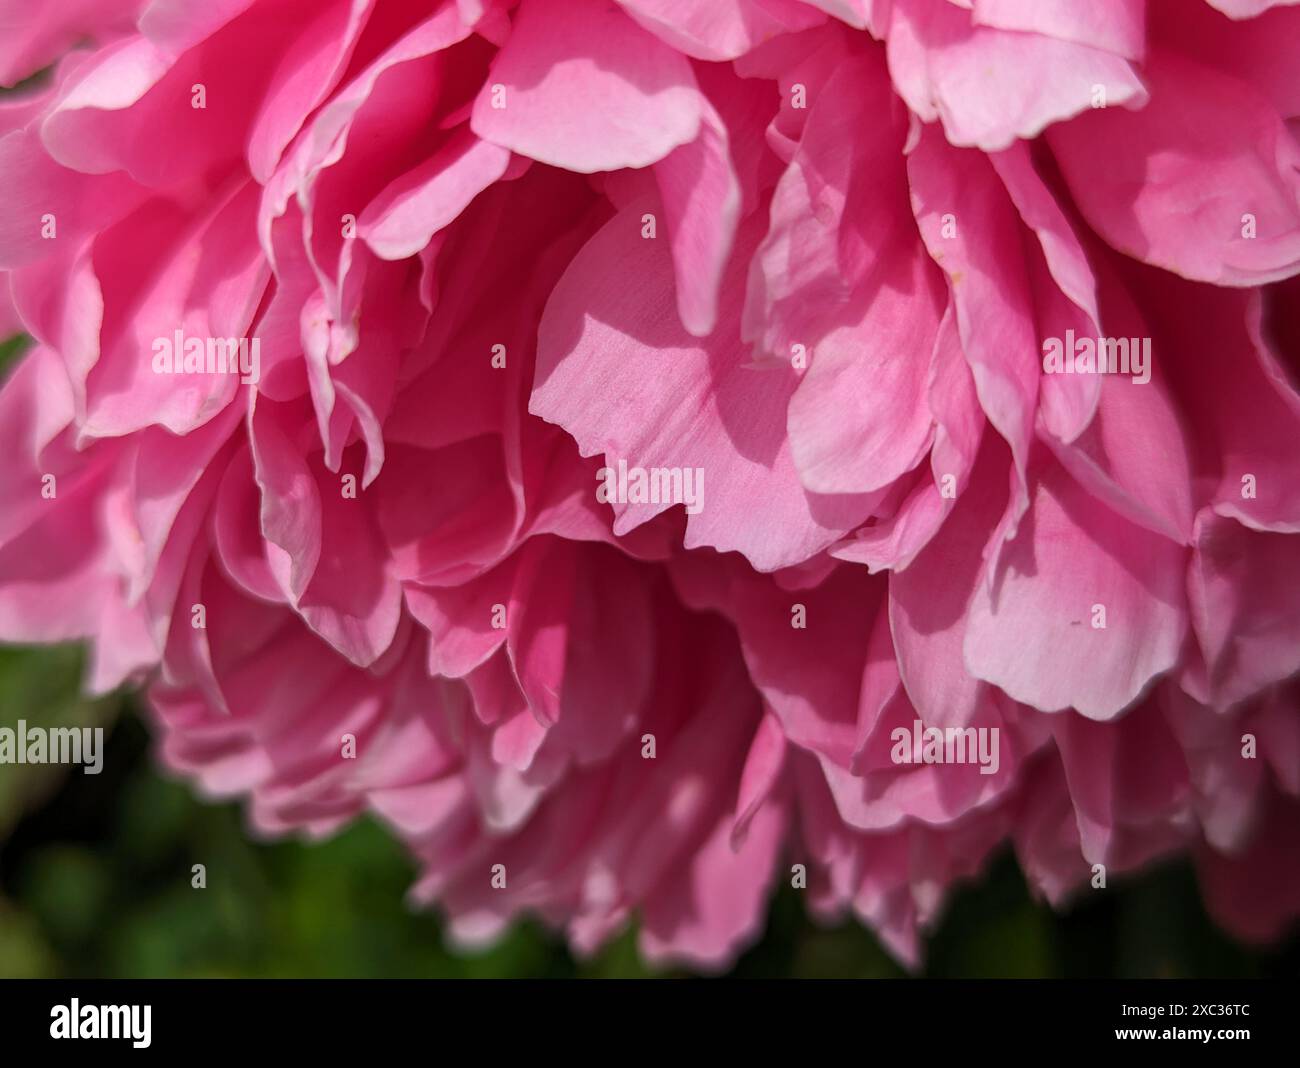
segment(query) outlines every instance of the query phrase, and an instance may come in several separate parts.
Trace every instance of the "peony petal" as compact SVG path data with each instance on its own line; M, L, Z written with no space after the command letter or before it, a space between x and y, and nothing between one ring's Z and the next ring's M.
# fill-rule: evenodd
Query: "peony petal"
M1106 51L1130 60L1141 60L1145 50L1144 9L1125 0L1094 0L1087 4L1079 4L1071 0L974 0L973 23L996 28L1033 33L1063 41L1069 41Z
M631 207L614 218L584 247L555 289L539 329L538 371L529 410L573 433L584 455L603 452L613 471L621 460L630 466L680 468L704 480L696 514L687 514L687 543L743 552L760 571L798 562L843 535L868 509L861 497L815 498L799 482L784 434L785 412L794 383L794 371L747 369L736 332L739 309L734 278L723 285L724 300L717 331L702 343L674 324L671 267L654 243L640 238L640 211ZM673 501L618 506L615 533L622 534L655 516ZM741 265L756 236L751 229L735 259ZM751 503L761 497L766 505L756 516Z
M1033 138L1050 125L1091 108L1097 86L1104 90L1107 106L1142 107L1148 96L1138 73L1121 57L1088 45L1037 34L1009 32L969 23L968 16L951 4L916 0L894 0L888 34L889 65L897 90L922 121L940 120L952 145L976 146L990 152L1005 149L1017 138Z
M1016 535L1003 551L998 575L980 585L972 601L964 646L967 670L1004 690L1010 697L1048 712L1073 707L1089 719L1111 720L1132 703L1152 680L1175 666L1186 628L1183 586L1183 552L1175 543L1131 524L1086 495L1061 469L1049 467L1041 473L1031 507Z
M1294 536L1254 531L1236 521L1206 511L1197 516L1194 552L1187 582L1193 629L1204 655L1215 702L1226 706L1250 696L1300 671L1300 610L1292 593L1295 579L1300 575L1300 545Z
M696 140L675 150L653 166L669 229L675 270L679 316L687 331L698 337L707 337L716 325L719 288L733 243L741 206L740 188L730 157L728 132L720 116L706 98L701 99L701 132Z
M641 25L676 50L697 59L715 61L735 59L771 38L819 25L825 17L795 0L617 0L627 13Z
M401 259L414 255L427 245L434 234L454 221L471 199L502 176L510 159L509 151L477 138L462 129L426 161L389 185L381 195L369 204L358 220L357 233L382 258L392 260Z
M700 95L687 61L637 25L619 9L600 0L524 0L510 35L474 104L471 126L478 137L539 161L581 173L648 166L698 137L701 121Z
M1287 277L1300 270L1300 149L1272 105L1253 86L1188 59L1157 50L1143 69L1151 88L1151 103L1137 111L1107 107L1081 116L1050 131L1047 137L1075 200L1090 224L1118 251L1185 277L1224 285L1247 286ZM1246 215L1254 220L1255 234L1248 236ZM1095 166L1101 157L1109 161L1105 168Z

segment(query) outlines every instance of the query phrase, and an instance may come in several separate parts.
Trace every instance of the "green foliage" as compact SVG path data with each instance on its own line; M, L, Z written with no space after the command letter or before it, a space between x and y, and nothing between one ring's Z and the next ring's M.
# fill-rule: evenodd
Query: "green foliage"
M106 726L115 717L120 702L116 697L95 701L85 699L78 690L83 668L79 649L65 646L33 651L0 647L0 727L16 728L20 720L34 727L46 728ZM24 813L47 798L59 785L67 769L55 765L0 764L0 842Z
M0 338L0 376L4 376L9 368L26 349L30 343L28 338L22 334L8 339Z

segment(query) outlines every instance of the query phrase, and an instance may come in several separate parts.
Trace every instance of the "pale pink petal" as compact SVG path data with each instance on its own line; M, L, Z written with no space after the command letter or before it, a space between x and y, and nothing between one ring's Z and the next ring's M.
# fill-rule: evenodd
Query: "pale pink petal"
M615 217L584 247L556 288L539 328L538 372L529 410L568 429L585 455L604 453L607 464L690 469L704 480L699 510L687 516L687 547L705 545L743 552L759 570L771 570L803 559L842 536L868 509L862 497L817 498L801 485L785 437L786 407L796 382L794 370L749 368L738 336L739 298L735 281L725 282L718 329L702 343L674 323L671 264L656 242L641 239L641 212L631 209ZM616 505L615 533L625 533L672 505L666 502ZM751 231L740 247L752 249L756 235ZM758 498L765 502L757 516L752 505ZM732 261L744 264L743 252Z
M721 118L707 99L701 98L701 129L696 141L678 148L654 165L654 173L664 207L675 267L678 311L685 328L696 337L707 337L716 325L719 287L733 243L741 207L740 189L730 157L728 132Z
M1173 542L1131 524L1085 494L1062 470L1049 467L1035 488L1032 505L1015 537L1003 551L998 572L980 585L971 603L964 646L967 669L1015 699L1047 712L1072 707L1090 719L1108 720L1123 712L1155 678L1175 666L1186 628L1183 550Z
M973 0L973 21L977 24L1008 30L1030 32L1064 41L1071 41L1113 53L1128 59L1141 60L1145 49L1144 5L1136 5L1127 0L1092 0L1084 5L1071 0Z
M1144 105L1148 94L1136 70L1124 58L1088 45L1037 34L1011 32L970 24L969 16L951 4L916 0L894 0L888 34L889 65L896 87L913 111L925 121L939 120L952 144L997 151L1007 147L1017 138L1033 138L1050 125L1092 107L1094 88L1103 89L1108 107Z
M477 138L463 130L457 132L441 149L418 167L390 184L380 196L370 203L358 219L357 232L378 255L386 259L401 259L415 254L427 244L433 235L453 221L473 197L501 177L510 159L510 152Z
M494 62L486 84L475 101L471 123L478 137L539 161L583 173L651 165L698 136L701 120L700 96L687 61L637 25L622 10L600 0L524 0L506 44Z
M1300 270L1300 148L1270 101L1249 84L1172 53L1157 50L1143 68L1151 87L1151 103L1137 111L1111 107L1092 111L1050 130L1047 136L1073 196L1088 221L1116 250L1184 277L1224 285L1247 286L1287 277ZM1248 216L1254 220L1254 236L1249 236ZM1108 166L1097 168L1095 160L1105 157Z
M675 49L697 59L714 61L734 59L773 37L802 30L821 23L825 17L797 0L618 0L623 8L641 25Z

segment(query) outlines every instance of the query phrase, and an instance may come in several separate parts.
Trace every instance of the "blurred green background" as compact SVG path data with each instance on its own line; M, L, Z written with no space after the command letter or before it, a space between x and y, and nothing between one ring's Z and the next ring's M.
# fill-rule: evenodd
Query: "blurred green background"
M411 911L404 896L416 873L400 846L383 828L367 820L324 844L288 841L266 844L249 840L238 805L203 804L184 785L162 777L151 754L150 738L129 694L88 702L77 692L83 664L77 648L0 649L0 725L107 726L105 769L96 777L68 767L0 765L0 977L166 977L253 976L356 977L644 977L630 930L591 961L575 961L556 937L536 924L522 924L488 953L462 957L444 948L436 914ZM958 891L930 943L925 975L958 977L1111 976L1295 976L1300 974L1300 937L1263 954L1237 946L1216 930L1203 912L1190 868L1176 863L1083 896L1064 916L1032 901L1012 858L1003 855L982 883ZM903 974L866 930L855 924L823 929L806 919L796 891L788 889L773 902L765 935L730 974L748 977L877 977ZM191 889L191 864L206 864L207 889Z

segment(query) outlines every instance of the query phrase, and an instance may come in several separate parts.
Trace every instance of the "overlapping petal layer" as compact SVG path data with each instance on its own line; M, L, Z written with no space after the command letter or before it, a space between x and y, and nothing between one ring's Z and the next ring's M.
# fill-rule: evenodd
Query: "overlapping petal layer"
M1212 913L1244 939L1275 939L1299 914L1300 698L1300 288L1300 7L1261 0L239 0L0 5L0 82L47 73L0 104L0 331L34 338L0 394L6 508L0 516L0 639L91 642L90 688L144 684L168 764L214 796L246 796L259 829L326 834L366 811L388 822L422 864L415 896L445 909L455 938L478 943L531 912L589 953L635 918L649 960L721 968L760 933L772 887L789 880L819 917L856 914L912 965L948 891L1010 842L1032 887L1053 902L1163 856L1194 855Z

